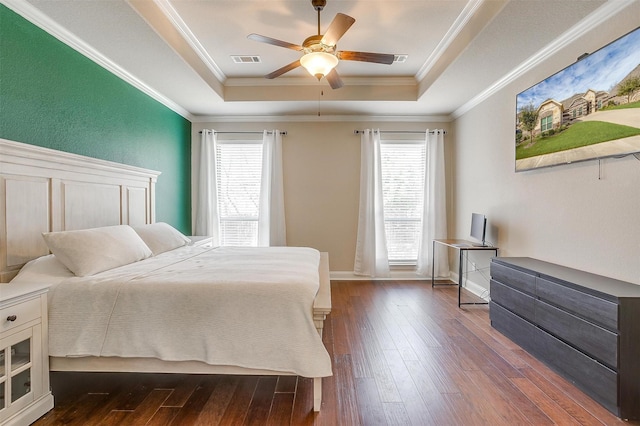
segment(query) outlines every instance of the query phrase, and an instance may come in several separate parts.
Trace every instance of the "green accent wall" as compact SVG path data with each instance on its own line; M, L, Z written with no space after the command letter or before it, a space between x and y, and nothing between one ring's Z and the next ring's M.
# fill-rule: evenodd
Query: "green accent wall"
M156 189L156 220L169 223L187 235L191 233L190 166L191 122L66 45L4 6L0 4L0 137L6 139L160 171Z

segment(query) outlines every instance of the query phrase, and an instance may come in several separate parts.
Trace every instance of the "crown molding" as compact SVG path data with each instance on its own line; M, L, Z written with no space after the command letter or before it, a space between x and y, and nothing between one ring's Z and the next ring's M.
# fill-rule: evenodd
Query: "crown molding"
M235 123L260 122L418 122L422 123L441 122L452 122L452 116L409 115L305 115L239 115L229 116L221 115L219 116L197 116L191 121L194 123L206 123L210 122Z
M270 79L252 77L242 78L227 78L225 81L225 87L262 87L285 86L316 86L321 85L328 88L329 84L324 79L319 82L311 76L307 77L288 77L269 80ZM352 86L416 86L417 82L414 77L341 77L345 85Z
M463 115L526 73L542 63L557 52L591 31L613 16L619 13L635 3L638 0L609 0L581 21L569 29L556 39L487 88L482 92L458 108L451 114L454 119L456 119Z
M426 77L427 73L431 70L446 51L449 46L466 26L478 9L484 2L484 0L470 0L444 36L419 70L415 77L417 81L421 81Z
M188 120L192 120L193 117L190 112L185 109L146 84L135 76L124 69L107 57L41 12L35 7L26 1L22 0L2 0L3 4L16 13L68 46L110 72Z
M153 0L165 16L169 19L172 24L180 33L184 39L207 67L220 82L225 82L227 78L226 76L211 57L195 35L189 28L179 14L168 0Z

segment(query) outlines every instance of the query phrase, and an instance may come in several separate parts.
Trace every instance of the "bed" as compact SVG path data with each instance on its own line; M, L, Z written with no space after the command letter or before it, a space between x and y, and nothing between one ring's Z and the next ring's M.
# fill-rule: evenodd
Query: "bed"
M331 375L331 362L321 339L324 321L331 309L327 254L308 248L235 248L194 246L185 238L184 243L165 251L137 254L141 258L98 271L77 270L49 239L45 241L42 234L55 238L90 234L94 231L124 233L131 239L136 234L147 248L154 243L144 238L144 229L157 230L166 224L155 224L155 183L160 173L152 171L0 139L0 275L0 282L9 282L22 271L12 285L47 276L52 285L49 295L49 336L50 370L55 371L166 372L175 373L277 375L297 375L314 378L314 411L321 409L322 378ZM70 247L62 239L59 247Z

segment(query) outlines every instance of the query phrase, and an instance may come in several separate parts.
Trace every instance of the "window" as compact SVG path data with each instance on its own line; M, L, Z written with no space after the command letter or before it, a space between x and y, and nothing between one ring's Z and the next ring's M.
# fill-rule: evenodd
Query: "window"
M262 141L218 141L216 150L217 192L221 233L220 238L221 245L230 246L257 246L257 233L262 165Z
M416 264L417 260L421 230L421 223L423 207L426 154L425 141L382 141L381 146L381 161L382 183L385 223L389 262L393 265Z
M548 115L550 116L544 117L541 120L541 131L543 132L549 130L551 130L553 125L553 119L552 115Z

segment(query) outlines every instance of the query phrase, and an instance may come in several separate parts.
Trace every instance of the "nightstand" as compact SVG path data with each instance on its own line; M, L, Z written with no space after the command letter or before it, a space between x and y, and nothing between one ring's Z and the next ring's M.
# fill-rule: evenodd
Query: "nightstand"
M0 425L23 425L32 423L54 407L54 403L49 384L47 294L49 286L40 284L0 284Z

